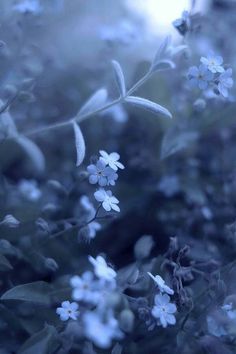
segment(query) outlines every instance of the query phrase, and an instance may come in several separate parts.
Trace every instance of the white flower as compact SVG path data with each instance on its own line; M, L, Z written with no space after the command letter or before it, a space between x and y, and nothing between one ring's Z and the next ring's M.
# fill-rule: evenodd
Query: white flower
M72 294L72 298L77 301L83 301L89 303L96 304L100 298L100 294L97 290L98 284L95 282L94 277L92 272L88 271L84 272L81 277L79 276L73 276L70 281L70 283L73 289Z
M111 211L112 209L118 212L120 212L120 209L117 204L119 203L119 200L113 196L111 191L110 190L106 191L104 189L100 189L94 193L94 196L97 201L102 203L103 208L107 211Z
M92 184L99 184L99 186L103 187L107 185L115 185L115 181L117 180L118 176L111 167L108 167L105 161L101 159L99 159L96 164L90 164L87 168L87 170L89 174L89 182Z
M91 263L94 267L95 274L96 274L98 278L103 279L109 281L113 281L117 274L116 273L112 268L108 266L104 258L100 256L97 256L96 259L90 256L88 258Z
M213 335L217 337L219 337L227 335L227 333L225 329L221 323L218 320L211 316L207 316L207 324L208 332Z
M85 313L83 317L84 325L85 336L90 340L97 346L101 348L106 349L110 347L113 339L119 339L123 337L123 333L119 330L118 321L114 317L112 312L109 312L106 319L104 319L103 313L90 311Z
M70 303L69 301L63 301L60 308L59 306L56 311L56 313L61 317L59 318L63 321L66 321L70 319L76 320L78 316L79 313L78 308L79 308L78 304L74 302Z
M27 199L34 202L38 200L41 196L41 192L37 185L37 182L34 180L26 180L24 179L20 181L19 186L19 190L22 195Z
M222 73L224 72L224 68L222 66L223 62L223 58L221 56L217 56L213 54L210 55L206 57L201 57L200 61L213 73L218 73L216 72Z
M9 214L10 215L6 215L2 221L1 224L5 225L11 228L16 228L20 225L20 221L15 218L14 216Z
M231 303L227 304L226 304L221 307L223 311L224 310L225 311L229 319L230 318L231 320L235 320L236 318L236 309L233 309L233 304Z
M170 298L167 294L161 295L163 294L159 294L155 296L155 304L151 312L153 316L154 317L159 320L162 327L167 328L168 324L173 325L177 322L174 315L173 314L177 311L176 306L174 303L170 303Z
M99 222L94 221L92 222L91 222L87 225L88 229L88 237L91 239L95 238L97 231L101 230L101 224L97 223Z
M93 205L90 201L88 197L86 195L82 195L84 196L81 196L80 200L80 204L85 211L89 213L88 214L92 216L95 215L96 210L95 209Z
M232 69L230 68L229 68L219 76L218 91L219 89L220 95L221 93L223 97L227 98L228 96L228 89L230 89L233 85L232 73Z
M162 277L158 275L154 276L149 272L148 273L148 274L154 281L158 287L161 293L165 293L164 292L170 295L173 295L174 293L174 291L169 287L165 284L165 282Z
M28 13L39 14L42 10L41 4L40 4L39 0L20 0L13 8L13 9L21 13Z
M99 151L101 156L100 159L101 160L103 161L115 171L119 170L117 168L124 169L124 165L118 161L120 159L120 155L118 153L114 152L109 154L106 152L102 150Z

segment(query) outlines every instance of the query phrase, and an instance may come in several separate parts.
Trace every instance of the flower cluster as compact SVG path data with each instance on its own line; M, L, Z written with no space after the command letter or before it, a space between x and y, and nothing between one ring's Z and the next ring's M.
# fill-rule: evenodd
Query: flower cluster
M170 302L170 296L168 295L173 295L174 293L173 289L172 289L168 286L167 286L165 282L160 275L153 276L149 271L148 274L153 280L155 284L156 284L159 291L159 294L155 295L154 300L154 305L151 311L152 316L157 320L157 325L160 325L165 328L169 325L175 325L176 321L175 317L174 315L177 310L176 306L175 304Z
M120 329L118 321L115 317L114 309L109 304L109 299L112 299L113 294L117 293L117 287L116 278L117 274L115 270L107 264L106 260L101 256L96 257L88 256L89 261L93 266L94 271L85 271L81 276L75 275L70 280L70 284L72 288L72 298L75 302L64 301L56 311L62 321L74 320L78 320L83 327L83 333L86 338L91 341L97 346L105 349L110 347L114 339L123 339L123 333ZM80 307L80 313L78 310Z
M227 98L229 94L228 91L233 85L232 72L232 68L225 68L223 65L223 59L221 56L217 56L213 54L208 55L210 56L200 58L201 63L199 67L195 66L190 67L188 71L188 77L191 88L198 88L202 90L212 89L215 94L221 95L225 98Z
M89 182L92 184L97 184L101 187L110 186L108 185L114 186L118 177L117 173L118 169L124 169L124 165L119 162L120 156L117 152L113 152L109 154L101 149L100 156L96 164L90 164L87 169L89 176ZM114 196L110 190L106 190L103 188L101 188L94 193L95 199L100 203L105 211L109 211L113 210L119 213L120 209L118 206L119 200Z

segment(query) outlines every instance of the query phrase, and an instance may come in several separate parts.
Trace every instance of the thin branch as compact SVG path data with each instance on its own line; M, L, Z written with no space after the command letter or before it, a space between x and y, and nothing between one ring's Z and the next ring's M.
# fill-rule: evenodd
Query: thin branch
M125 101L125 99L135 91L148 80L152 73L148 72L145 76L138 81L126 94L125 96L122 96L117 99L113 100L115 101L110 102L96 110L92 112L86 113L80 116L78 115L67 121L60 123L53 124L48 126L33 130L25 133L24 135L29 136L39 134L48 131L61 128L66 126L70 124L74 121L78 122L79 123L83 121L108 109L116 105Z

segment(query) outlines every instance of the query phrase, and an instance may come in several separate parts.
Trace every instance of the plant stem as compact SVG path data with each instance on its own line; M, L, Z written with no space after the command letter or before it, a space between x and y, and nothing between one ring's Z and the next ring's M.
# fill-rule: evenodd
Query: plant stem
M74 121L78 123L82 122L83 121L108 109L117 104L124 102L126 98L130 95L146 82L149 78L151 74L149 71L148 73L141 78L126 94L126 95L120 97L111 102L110 102L103 106L92 112L89 112L82 115L78 115L67 121L50 125L48 126L33 130L25 133L24 135L29 136L35 135L48 131L61 128L66 126L70 124Z

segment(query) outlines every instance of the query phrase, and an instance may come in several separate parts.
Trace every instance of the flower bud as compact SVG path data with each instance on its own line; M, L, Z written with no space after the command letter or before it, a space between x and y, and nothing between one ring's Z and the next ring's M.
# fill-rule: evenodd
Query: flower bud
M15 218L14 216L9 214L10 215L6 215L1 223L2 224L7 226L11 228L16 228L20 225L20 221Z
M119 323L121 328L124 332L128 332L128 333L132 331L134 323L134 319L135 319L134 315L132 311L128 309L124 309L120 314L119 319Z
M5 249L6 250L11 248L11 245L9 241L4 239L0 239L0 249Z
M50 258L46 258L45 261L45 267L49 270L53 272L57 271L57 270L59 267L57 263L54 259Z
M203 99L200 98L196 100L193 105L195 110L198 112L200 112L204 111L204 110L206 107L206 101Z
M144 236L142 236L136 243L134 247L134 251L136 259L140 260L148 257L154 245L154 242L152 236L146 235Z

